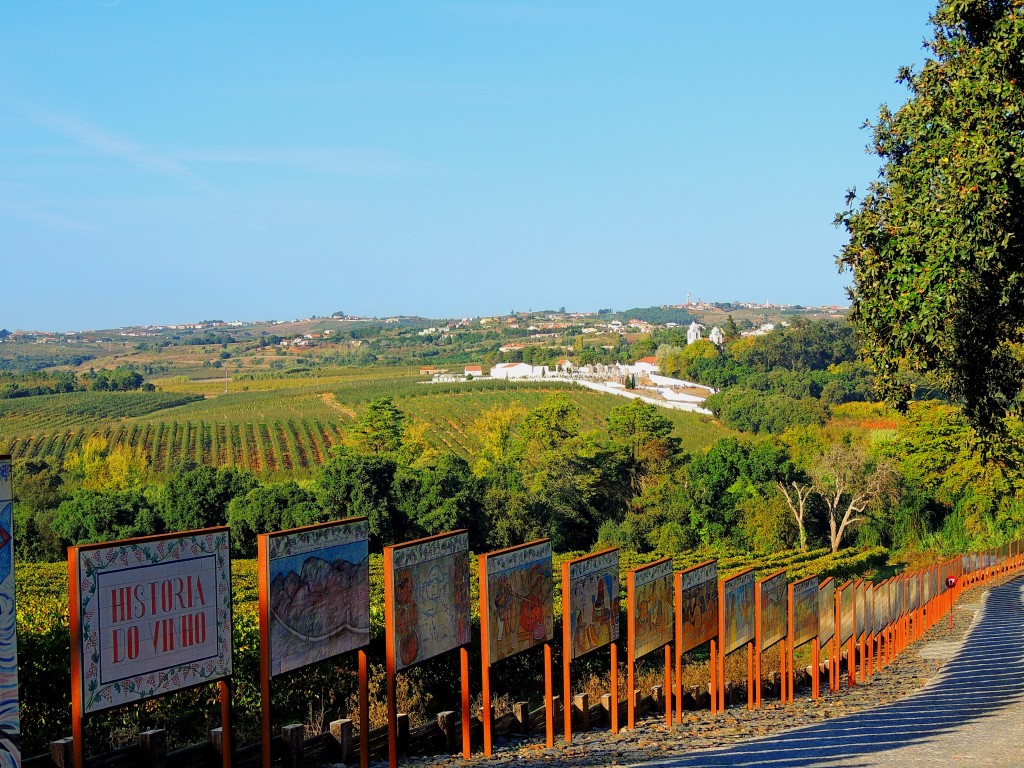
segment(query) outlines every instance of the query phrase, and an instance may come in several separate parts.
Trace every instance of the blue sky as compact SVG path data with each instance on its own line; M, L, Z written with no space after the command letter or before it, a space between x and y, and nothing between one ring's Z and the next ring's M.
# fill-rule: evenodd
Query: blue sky
M67 330L210 319L281 319L332 313L448 317L542 308L621 309L700 298L814 304L846 302L833 259L843 239L831 223L849 185L864 188L878 170L860 126L884 102L900 104L906 92L893 82L898 66L920 62L933 0L662 2L167 2L160 0L0 0L0 327Z

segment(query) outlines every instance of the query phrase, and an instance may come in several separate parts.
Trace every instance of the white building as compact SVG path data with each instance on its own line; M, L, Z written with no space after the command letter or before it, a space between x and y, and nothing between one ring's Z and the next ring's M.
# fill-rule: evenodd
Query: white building
M491 378L502 379L537 378L546 376L549 372L548 366L533 366L526 363L504 363L491 368L490 373Z
M694 320L690 325L687 332L687 345L692 344L702 338L702 326Z
M717 345L720 346L724 343L724 334L719 327L714 326L708 336L708 340Z
M657 358L653 356L638 359L633 365L629 366L630 372L636 374L643 374L658 373L660 369L658 363Z

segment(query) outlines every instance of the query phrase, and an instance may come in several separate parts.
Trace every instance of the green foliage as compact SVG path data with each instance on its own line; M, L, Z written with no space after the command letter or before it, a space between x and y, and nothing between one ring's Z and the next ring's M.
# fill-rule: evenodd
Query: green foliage
M256 556L257 535L319 522L323 516L314 494L290 480L284 483L258 485L242 495L237 493L229 502L227 521L231 529L232 552L234 556L252 558Z
M360 416L351 431L356 444L361 450L375 454L398 452L402 444L405 428L404 424L406 417L405 413L398 408L390 397L382 397L370 402Z
M710 396L705 402L705 406L730 427L745 432L779 434L793 427L822 426L828 421L829 412L822 402L812 397L796 398L780 394L765 394L740 387L733 387Z
M257 486L257 480L250 472L229 467L215 469L209 466L186 463L180 472L172 476L164 487L161 502L161 515L166 531L185 531L226 524L228 517L228 506L233 498L247 493Z
M1019 236L1024 226L1024 31L1019 4L1005 0L942 0L932 18L935 33L925 44L930 55L920 71L900 70L899 78L910 90L910 100L896 112L881 107L869 150L883 161L879 179L858 202L851 191L847 209L836 217L850 236L837 261L853 273L851 317L862 339L862 351L878 373L878 390L890 401L903 407L911 394L903 373L907 370L935 373L950 396L963 406L969 422L985 436L1000 433L1005 414L1018 413L1024 376L1018 345L1024 340L1024 245Z
M144 495L137 491L106 493L93 490L82 489L75 492L57 508L52 524L52 529L60 538L63 545L114 540L160 532L162 526L156 509Z

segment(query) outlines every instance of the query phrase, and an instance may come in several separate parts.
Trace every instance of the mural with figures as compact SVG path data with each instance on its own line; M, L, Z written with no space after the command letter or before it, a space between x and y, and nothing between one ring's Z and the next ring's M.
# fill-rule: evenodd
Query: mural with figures
M891 580L887 580L875 585L873 598L874 614L874 632L878 634L884 631L889 622L889 597Z
M491 664L552 640L554 632L552 550L551 541L536 542L486 555L487 602L485 607L488 632L488 663Z
M839 614L839 638L840 644L845 644L853 637L855 628L854 623L855 595L853 581L848 581L837 589L840 595Z
M760 626L760 650L766 650L787 636L788 627L788 585L785 572L780 572L760 581L757 588Z
M690 568L676 575L677 611L679 653L684 653L716 637L718 632L718 578L717 561L713 560Z
M672 559L668 558L633 570L630 575L632 582L632 601L628 607L630 623L630 650L633 660L637 659L672 642L673 637L673 572Z
M564 563L564 572L568 574L568 584L563 584L563 594L569 594L568 606L570 621L570 658L574 659L619 639L619 549L614 549Z
M818 630L819 643L822 648L835 637L835 581L834 577L829 577L819 584L818 619Z
M262 571L260 575L261 600L267 601L270 672L271 677L368 645L370 636L369 533L366 517L284 532L261 535Z
M792 590L792 600L793 622L792 632L794 649L816 637L818 633L819 605L819 589L817 576L811 576L794 583Z
M13 559L13 502L11 460L10 456L0 456L0 768L21 765L19 717L15 595Z
M390 581L391 606L386 605L392 630L389 640L394 654L395 669L400 670L466 644L470 642L470 585L468 533L455 532L385 548L385 558L391 558L391 572L385 576Z
M723 598L722 602L723 618L723 625L721 629L721 654L726 655L755 639L755 602L754 598L755 572L751 569L722 582Z
M856 631L855 638L859 641L871 631L872 623L872 617L867 598L870 587L869 582L862 580L858 580L855 587L855 623Z

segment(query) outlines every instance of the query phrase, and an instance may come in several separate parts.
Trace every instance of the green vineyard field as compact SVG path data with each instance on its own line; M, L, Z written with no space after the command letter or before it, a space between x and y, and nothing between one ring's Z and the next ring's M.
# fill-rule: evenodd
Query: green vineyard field
M604 429L610 411L626 402L620 398L556 383L473 382L449 384L425 384L406 374L385 378L375 371L373 376L333 376L230 381L225 395L224 380L158 382L161 391L145 393L89 392L0 400L0 453L9 453L16 459L42 458L61 463L93 435L104 436L110 445L141 446L149 455L153 471L160 474L188 459L215 466L234 465L266 475L311 474L343 438L344 430L370 400L389 395L412 420L426 425L425 439L436 449L468 457L478 448L472 425L488 409L516 405L531 410L555 392L565 392L579 407L582 430ZM664 410L687 451L702 449L730 432L707 416Z

